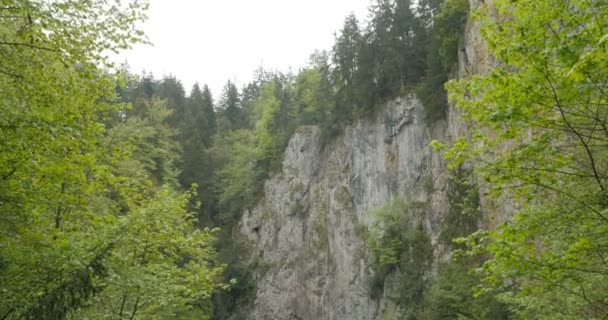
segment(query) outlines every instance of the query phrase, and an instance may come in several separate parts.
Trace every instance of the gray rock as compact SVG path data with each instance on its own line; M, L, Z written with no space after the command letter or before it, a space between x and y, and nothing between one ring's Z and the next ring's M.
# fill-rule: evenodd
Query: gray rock
M253 270L257 288L255 300L249 308L248 319L347 319L354 320L391 318L398 309L388 297L391 285L385 285L384 296L377 300L371 299L368 284L373 272L370 266L365 234L372 224L369 212L398 197L427 204L422 223L434 247L434 267L427 273L432 276L438 263L449 258L450 254L439 242L442 222L449 209L446 187L449 174L441 157L430 149L429 143L435 139L447 142L469 133L468 126L458 119L458 111L451 108L445 121L439 121L429 128L423 119L424 111L419 100L412 94L388 102L376 118L364 120L346 128L342 135L323 145L319 128L312 126L300 127L291 139L285 153L282 172L268 180L265 185L265 196L256 207L243 213L235 235L249 247L249 264ZM487 72L495 62L488 55L476 23L468 23L463 46L459 56L458 78L469 74ZM507 220L513 210L486 209L484 217L485 224ZM482 198L483 207L496 208L496 203ZM478 5L478 0L471 0L472 6Z

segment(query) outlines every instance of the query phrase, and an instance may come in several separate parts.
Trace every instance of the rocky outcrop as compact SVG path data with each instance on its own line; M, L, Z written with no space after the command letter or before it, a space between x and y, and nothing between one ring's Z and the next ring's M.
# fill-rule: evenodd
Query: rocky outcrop
M387 103L383 111L373 118L362 120L355 125L347 127L340 136L330 141L323 141L318 127L308 126L299 128L287 147L281 172L266 182L264 196L258 205L244 213L234 236L246 247L249 254L247 258L257 284L256 295L249 309L248 319L390 319L398 310L389 297L391 285L387 282L383 296L371 299L369 282L373 274L366 242L366 235L372 224L371 210L379 207L396 197L424 204L423 227L433 246L434 265L450 256L439 239L450 205L447 189L449 174L441 158L430 149L429 144L434 139L449 141L468 132L466 125L459 121L457 112L451 109L446 120L435 123L431 128L424 120L424 108L414 95L408 95ZM459 57L458 77L488 71L492 63L475 23L469 23ZM485 224L505 219L494 214L484 216ZM434 272L431 267L427 273L431 278ZM473 8L478 5L477 1L471 0Z
M250 319L372 319L381 317L383 302L370 298L369 283L372 274L364 235L371 225L370 211L397 197L428 203L423 225L436 243L440 231L442 212L446 210L447 202L444 192L436 192L434 185L441 185L445 179L440 158L429 149L429 141L438 135L423 122L423 107L413 95L394 100L386 106L384 113L346 129L340 137L323 145L319 128L312 126L299 128L286 149L282 172L265 184L265 196L257 206L243 215L238 230L251 255L250 265L255 267L257 293L250 315Z

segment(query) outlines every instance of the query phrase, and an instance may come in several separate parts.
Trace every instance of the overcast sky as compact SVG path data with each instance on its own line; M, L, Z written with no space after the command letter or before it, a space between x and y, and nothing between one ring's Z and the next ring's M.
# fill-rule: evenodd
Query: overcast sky
M369 0L150 0L149 20L142 26L154 46L139 46L119 56L118 62L128 61L131 72L140 74L144 70L152 73L157 78L170 74L181 80L188 93L195 82L208 84L216 98L227 79L236 80L239 87L251 80L253 72L258 66L286 71L291 67L295 71L306 63L310 55L316 49L331 49L335 32L340 29L346 16L353 11L362 23L366 19Z

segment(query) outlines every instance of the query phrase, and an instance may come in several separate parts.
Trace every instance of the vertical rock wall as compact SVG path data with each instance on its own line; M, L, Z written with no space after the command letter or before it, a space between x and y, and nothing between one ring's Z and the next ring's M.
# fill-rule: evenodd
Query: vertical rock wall
M443 177L441 161L427 146L435 135L423 121L423 107L414 96L406 96L389 103L383 112L373 119L362 121L355 126L347 128L341 136L323 145L319 129L313 126L301 127L292 138L286 151L282 172L268 181L265 186L265 196L255 208L244 213L238 228L238 233L250 252L250 265L255 268L257 291L250 315L251 319L373 319L381 315L381 302L371 299L368 284L372 274L364 235L371 225L370 210L379 207L396 197L430 204L424 219L424 226L435 242L440 230L441 221L447 202L442 192L433 192L434 184L441 185Z
M292 138L285 153L282 172L265 182L265 197L251 210L244 212L234 236L246 247L249 254L247 258L257 285L255 298L247 313L249 319L376 319L391 318L395 308L387 297L391 284L387 283L384 295L377 299L371 299L369 282L373 274L365 236L372 224L371 210L379 207L396 197L425 204L422 224L432 243L435 265L449 255L439 240L443 222L449 209L447 183L449 175L441 158L430 149L429 144L434 139L449 141L468 132L466 125L458 120L457 111L450 109L446 120L434 124L431 128L425 123L423 105L411 94L392 101L376 116L348 127L338 138L323 142L318 128L313 126L301 127ZM487 72L493 63L488 55L476 24L470 22L467 26L463 46L459 53L458 78L469 74ZM479 5L478 0L471 0L471 8ZM498 219L492 214L484 220L493 221ZM427 273L430 278L435 271L431 269Z

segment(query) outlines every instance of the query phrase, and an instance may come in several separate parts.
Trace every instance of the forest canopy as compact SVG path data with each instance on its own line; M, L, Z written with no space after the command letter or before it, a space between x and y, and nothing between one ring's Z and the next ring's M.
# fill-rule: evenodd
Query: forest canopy
M151 315L193 313L208 314L208 303L213 292L223 286L221 276L224 267L216 262L213 230L196 228L190 199L193 193L174 188L170 182L176 167L171 163L175 157L173 130L163 123L174 111L167 109L165 101L150 100L145 114L125 116L129 106L119 101L115 88L123 82L126 75L109 71L112 66L104 56L107 51L116 51L146 40L135 23L145 18L146 1L136 1L109 3L105 1L8 1L0 6L0 100L0 213L0 318L7 319L123 318L145 318Z

